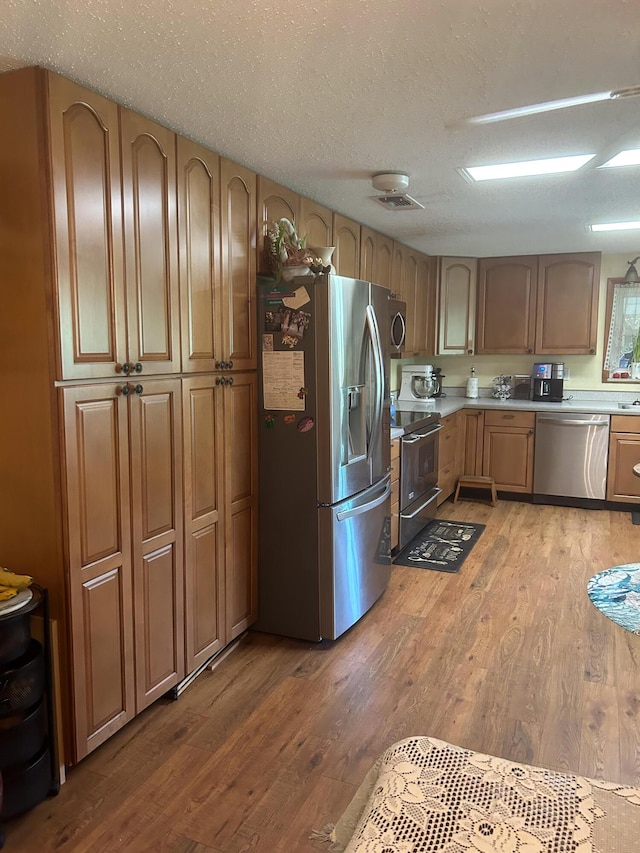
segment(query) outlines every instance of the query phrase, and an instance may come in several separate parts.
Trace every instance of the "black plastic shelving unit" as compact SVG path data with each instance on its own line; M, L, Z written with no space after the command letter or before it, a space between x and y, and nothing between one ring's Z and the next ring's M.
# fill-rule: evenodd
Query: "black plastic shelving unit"
M0 614L0 773L2 781L0 820L5 821L28 811L48 796L59 792L59 779L55 752L54 733L49 603L47 590L33 583L30 588L34 596L24 606L4 615ZM32 618L35 614L43 617L43 643L32 636ZM0 848L4 846L4 834L0 825Z

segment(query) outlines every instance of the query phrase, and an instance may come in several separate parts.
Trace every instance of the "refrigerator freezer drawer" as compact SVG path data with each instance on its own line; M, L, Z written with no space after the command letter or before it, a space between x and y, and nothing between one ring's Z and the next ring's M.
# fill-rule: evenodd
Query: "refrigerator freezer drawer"
M385 590L390 578L390 499L391 489L390 476L386 477L377 484L354 497L337 505L319 507L319 575L320 597L320 630L323 638L333 640L340 636L365 614Z

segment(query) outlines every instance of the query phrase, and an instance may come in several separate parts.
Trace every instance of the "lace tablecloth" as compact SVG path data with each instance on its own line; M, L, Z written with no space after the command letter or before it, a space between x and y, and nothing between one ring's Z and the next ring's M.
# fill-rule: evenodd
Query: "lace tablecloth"
M394 744L377 760L331 834L332 850L343 850L347 853L638 853L640 849L640 789L515 763L468 750L428 737L412 737Z

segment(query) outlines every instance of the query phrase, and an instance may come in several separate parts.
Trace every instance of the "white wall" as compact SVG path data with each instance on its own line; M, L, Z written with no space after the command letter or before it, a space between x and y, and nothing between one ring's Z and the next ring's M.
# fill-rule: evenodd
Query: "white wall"
M624 276L628 268L628 261L633 258L633 254L603 255L601 263L601 280L599 302L597 350L596 355L568 356L532 356L526 355L498 356L483 355L465 356L436 356L429 358L399 360L391 359L391 389L399 388L401 365L415 363L432 363L441 367L445 377L444 386L463 387L473 364L481 387L490 387L495 376L501 374L530 374L534 361L562 360L569 369L570 377L565 383L565 388L579 390L626 390L627 386L604 384L601 377L603 357L607 278ZM633 385L627 390L636 390L637 385Z

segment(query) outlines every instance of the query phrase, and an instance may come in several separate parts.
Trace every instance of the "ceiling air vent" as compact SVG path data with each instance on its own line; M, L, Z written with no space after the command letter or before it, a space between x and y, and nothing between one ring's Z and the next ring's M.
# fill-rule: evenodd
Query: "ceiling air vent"
M423 205L418 202L406 193L397 193L395 194L371 197L388 210L396 211L425 209Z

